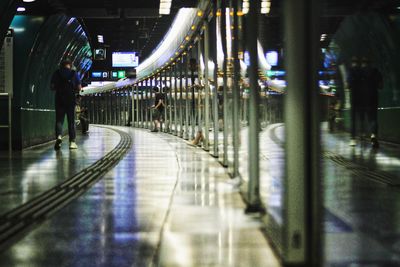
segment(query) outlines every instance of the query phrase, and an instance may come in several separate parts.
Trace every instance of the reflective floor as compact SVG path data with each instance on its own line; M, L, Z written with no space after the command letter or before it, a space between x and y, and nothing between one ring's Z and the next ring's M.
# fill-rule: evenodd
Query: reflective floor
M325 244L325 266L339 267L356 266L400 266L400 243L399 238L400 230L399 226L400 214L400 150L398 146L383 143L379 149L372 149L368 140L361 141L354 147L349 146L350 135L345 133L328 133L323 124L322 138L323 190L325 208L324 212ZM262 178L261 182L263 199L267 204L268 212L276 219L278 223L282 223L282 184L284 165L284 124L273 124L261 133L260 144ZM246 157L246 149L243 147L241 157Z
M201 149L189 146L182 139L163 133L151 133L146 130L117 127L133 136L133 147L123 160L89 191L34 230L12 247L0 254L0 266L152 266L264 266L280 266L261 230L263 226L258 217L252 217L244 214L244 205L237 189L217 160ZM398 147L388 144L382 144L380 149L373 151L367 141L361 142L355 147L348 147L349 135L344 133L329 133L323 129L323 167L325 247L325 266L333 267L364 266L397 266L400 261L400 222L400 155ZM14 156L13 161L4 156L1 164L2 178L1 208L3 212L22 203L96 161L113 148L120 140L119 134L109 129L92 127L90 137L79 137L80 150L70 152L66 145L59 154L54 152L51 144L30 149ZM282 224L282 187L284 151L283 146L284 124L273 124L261 133L261 192L268 211L278 223ZM246 162L245 129L242 133L241 162ZM245 173L247 165L241 164L241 172Z
M236 188L230 181L225 171L217 161L201 149L189 146L181 139L161 133L152 134L145 130L137 130L119 127L119 129L129 132L133 139L133 146L124 159L88 192L56 214L9 249L0 254L0 266L148 266L152 264L159 266L280 266L261 230L260 218L244 215L244 205ZM90 147L97 150L105 142L118 143L112 133L107 139L89 138L80 145L86 146L86 142L93 142ZM56 154L50 146L32 149L32 154L44 154L55 162Z
M62 181L68 178L94 163L114 148L120 140L120 136L116 133L108 129L97 127L91 127L89 134L84 136L80 136L77 140L78 150L69 150L68 145L68 137L64 137L61 150L55 152L53 148L53 142L43 145L21 151L14 151L11 158L4 152L0 152L0 212L1 214L31 199L35 196L53 187Z

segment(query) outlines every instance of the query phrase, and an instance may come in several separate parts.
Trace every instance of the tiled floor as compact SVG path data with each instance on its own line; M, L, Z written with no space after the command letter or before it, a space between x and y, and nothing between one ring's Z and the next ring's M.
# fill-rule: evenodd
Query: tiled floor
M201 149L189 146L181 139L170 135L129 128L117 128L128 132L133 137L133 147L122 161L89 191L32 232L14 246L0 255L0 266L280 266L260 229L261 225L259 218L243 214L244 206L237 190L218 161ZM323 177L325 212L325 266L332 267L367 266L400 266L400 222L400 200L400 152L398 147L384 145L378 150L372 150L367 143L360 143L354 148L348 147L348 136L342 133L330 134L323 132ZM0 201L3 211L30 199L34 195L50 187L93 162L112 149L119 141L117 134L110 130L93 128L89 138L80 140L81 149L76 153L63 148L61 161L53 150L51 144L25 151L8 162L5 156L0 168L7 178L2 178ZM262 195L268 211L281 224L282 196L282 175L284 167L283 124L272 125L261 133L261 174ZM246 132L242 131L241 170L245 173L246 145Z
M80 136L77 140L79 150L68 150L68 137L63 138L62 149L56 153L53 148L53 141L47 144L24 150L20 152L14 151L10 159L8 153L0 152L0 214L1 214L27 201L40 193L53 187L62 181L94 163L114 148L120 140L120 136L115 132L108 129L97 127L92 127L88 136Z
M243 213L244 205L238 193L220 164L201 149L190 147L181 139L161 133L153 134L143 130L135 130L131 128L118 128L130 133L134 141L133 147L124 159L88 192L55 215L15 245L0 255L0 266L152 266L279 266L278 262L261 231L261 224L258 218L248 216ZM93 138L91 147L98 147L104 140ZM41 152L54 158L54 153L49 151Z

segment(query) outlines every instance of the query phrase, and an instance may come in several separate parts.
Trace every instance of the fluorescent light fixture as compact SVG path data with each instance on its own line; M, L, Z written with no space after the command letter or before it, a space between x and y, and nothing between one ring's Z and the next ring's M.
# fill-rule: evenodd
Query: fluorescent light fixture
M262 7L261 10L261 14L268 14L270 12L270 8L264 7L266 8Z
M263 1L261 4L261 8L270 8L271 6L271 2L267 1Z
M23 28L16 27L18 28L12 27L11 27L15 33L20 33L25 31L25 28L21 27Z
M249 0L244 0L242 4L242 13L244 14L248 14L250 5Z
M100 43L104 43L104 39L103 35L97 35L98 41Z
M17 10L17 12L22 12L26 11L25 7L18 7Z
M270 0L262 0L261 5L261 14L266 14L270 13L271 4Z
M168 15L170 14L171 4L172 6L172 1L170 0L160 0L159 14L162 15Z
M35 2L37 0L23 0L23 2L30 3L31 2Z

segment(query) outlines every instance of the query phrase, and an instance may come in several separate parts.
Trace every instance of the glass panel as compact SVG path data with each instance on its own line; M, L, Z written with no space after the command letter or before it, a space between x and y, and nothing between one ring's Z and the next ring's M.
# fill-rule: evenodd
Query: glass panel
M254 107L251 103L251 88L250 71L251 47L249 43L254 25L250 25L250 18L246 10L239 6L238 33L240 67L239 76L240 103L239 114L240 123L239 140L239 173L245 183L244 189L248 197L252 197L247 190L247 183L251 182L249 178L249 172L254 164L249 160L250 154L257 151L249 151L249 145L255 141L249 138L251 131L258 131L259 141L259 183L261 203L266 207L265 221L267 225L266 229L269 236L280 252L282 248L283 214L284 209L283 204L285 165L285 140L283 116L283 102L286 88L285 75L282 24L282 7L280 1L267 1L269 5L268 13L261 13L257 10L257 22L258 32L257 36L258 80L258 86L256 94L258 98L258 106ZM250 114L258 111L258 129L250 129L251 122ZM228 149L229 155L234 148L229 145L233 140L229 134ZM233 106L228 101L229 114L233 114ZM228 93L228 97L232 103L232 94ZM230 166L232 158L228 157ZM229 128L230 133L234 132ZM233 92L230 88L228 92Z
M400 177L400 148L389 144L400 144L400 128L398 123L400 112L400 81L399 77L400 65L400 25L399 2L387 0L356 1L340 1L324 0L320 21L320 68L321 128L324 194L325 236L325 265L357 264L370 265L394 266L398 264L396 248L399 244L397 240L399 211L397 190L391 190L389 185L397 185ZM343 249L336 249L349 240L349 235L358 242Z

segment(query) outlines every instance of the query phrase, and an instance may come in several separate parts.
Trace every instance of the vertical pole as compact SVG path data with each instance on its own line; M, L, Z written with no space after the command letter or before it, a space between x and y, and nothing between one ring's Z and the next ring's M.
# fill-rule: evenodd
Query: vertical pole
M173 106L172 95L172 64L169 68L168 66L169 80L169 85L170 83L169 90L169 126L168 133L172 134L173 133L172 126L172 110Z
M209 151L209 138L210 118L210 113L209 115L210 107L210 96L209 75L209 68L208 64L210 55L209 50L209 27L207 18L204 24L204 56L205 72L204 77L205 93L204 114L204 137L203 148L207 151Z
M247 212L257 212L261 210L259 171L259 126L260 128L259 119L259 98L258 75L258 57L257 44L258 22L258 15L260 11L260 1L251 1L247 21L248 26L247 30L248 36L246 41L250 56L249 76L250 84L249 109L249 148L248 152L251 165L249 169L248 200Z
M149 79L150 85L150 99L149 108L154 104L153 95L153 81L154 77L152 77ZM153 110L151 109L149 109L150 115L150 129L153 129L154 126L153 121Z
M116 111L118 108L118 106L114 98L115 98L115 93L112 91L110 91L109 94L109 98L110 100L108 108L110 116L110 125L115 125L115 115ZM115 107L115 109L111 108L114 107Z
M197 60L196 58L198 69L197 67L198 73L198 84L197 88L198 102L197 109L198 115L197 113L198 121L198 127L197 132L201 132L202 134L204 131L203 126L202 97L202 81L204 77L201 69L201 65L200 60L201 60L200 56L203 56L202 49L202 39L201 35L199 35L197 43ZM204 61L204 56L203 59Z
M100 124L101 109L100 100L100 95L98 94L96 94L94 98L95 102L96 110L95 108L96 114L95 112L96 116L96 124Z
M108 115L107 111L108 101L108 95L105 91L105 93L102 93L103 98L102 105L102 110L103 120L102 124L108 124Z
M213 125L214 131L214 142L213 151L212 155L217 158L219 154L219 127L218 96L218 61L217 36L218 18L217 20L218 3L219 1L215 1L213 8L213 15L212 32L211 30L214 50L213 56L214 68L213 78L215 87L214 88L214 92L212 102L213 100L213 107L214 127Z
M233 77L233 89L232 93L233 101L233 137L233 147L234 151L233 170L233 177L239 177L239 157L240 135L239 107L240 105L240 89L239 85L240 75L240 64L238 56L239 50L238 41L239 43L239 31L238 18L237 14L239 7L239 0L233 0L233 29L232 33L233 41L232 39L233 69L234 70Z
M93 97L93 103L94 109L93 107L94 113L94 122L95 124L99 124L100 109L99 108L99 98L98 100L99 96L96 94L94 94Z
M166 67L163 71L163 78L164 88L163 95L165 103L164 114L164 132L167 133L168 131L169 124L168 111L168 103L169 105L168 99L168 95L167 87L168 89L167 82L167 71Z
M113 97L115 100L114 106L115 105L117 107L114 112L114 121L115 121L114 125L120 125L121 115L121 106L120 97L121 91L119 90L117 90L113 92ZM113 106L109 108L113 109Z
M167 93L166 89L167 89L166 75L166 71L167 70L163 69L160 74L160 79L161 83L163 86L163 92L164 106L165 104L164 108L163 123L164 123L163 132L167 133L167 111L168 107L167 98Z
M228 88L227 63L228 57L227 53L228 53L227 49L226 18L226 0L221 0L221 23L220 27L222 47L223 51L223 154L222 165L227 167L228 163L228 111L229 113L228 106L228 96L227 92Z
M12 97L10 93L8 95L8 145L9 153L11 156L12 150L12 115Z
M136 104L135 109L136 107L136 127L140 128L140 113L139 96L139 85L137 84L135 84L134 89L135 87L135 92Z
M122 89L119 93L119 99L120 107L121 107L120 110L119 116L120 120L119 125L124 126L126 123L126 103L125 105L126 99L126 89Z
M122 92L121 100L122 104L122 112L123 110L122 117L122 121L121 125L124 126L128 125L127 124L127 89L124 89Z
M178 62L179 66L179 134L178 136L182 138L183 136L183 94L183 55L181 55Z
M191 68L191 96L192 94L191 101L191 139L194 139L196 134L196 106L195 87L195 69L192 65ZM191 62L197 64L196 60L193 57L194 52L194 48L192 48L191 51L191 56L192 54L191 60L193 60L196 62Z
M118 105L115 98L115 93L114 91L110 91L109 96L110 101L109 104L108 108L110 116L110 125L116 125L115 120L118 107ZM116 108L111 108L114 107Z
M177 114L178 104L177 99L178 81L178 65L177 67L178 62L175 62L175 65L173 65L174 71L174 135L177 135L178 133L178 123Z
M148 123L149 121L149 104L148 95L149 83L149 79L146 79L145 82L144 92L145 94L145 107L144 105L145 113L145 126L144 128L148 129L149 125Z
M131 97L130 101L131 105L131 109L129 111L131 115L131 121L128 123L131 123L131 127L135 127L136 123L135 114L135 97L134 99L136 85L134 85L130 87L130 91L127 93L131 93L130 97ZM129 110L129 107L128 108Z
M322 266L323 245L321 223L322 204L320 172L320 140L319 113L319 92L317 71L318 67L319 39L317 26L318 22L319 0L286 0L284 4L284 24L287 78L288 84L285 106L285 144L286 166L284 224L284 262L289 265L304 266Z
M189 116L190 112L189 105L189 62L190 56L188 52L186 52L184 63L185 72L184 77L185 75L185 133L184 137L187 141L189 138Z
M101 93L100 105L101 109L101 124L107 124L106 104L107 102L106 93Z
M140 95L140 109L139 107L140 113L140 127L143 128L144 128L144 81L142 81L139 83Z
M111 106L111 96L110 92L106 92L108 93L105 93L106 97L106 104L105 111L107 115L106 118L107 118L107 122L106 124L110 125L112 124L111 119L111 111L109 107Z

